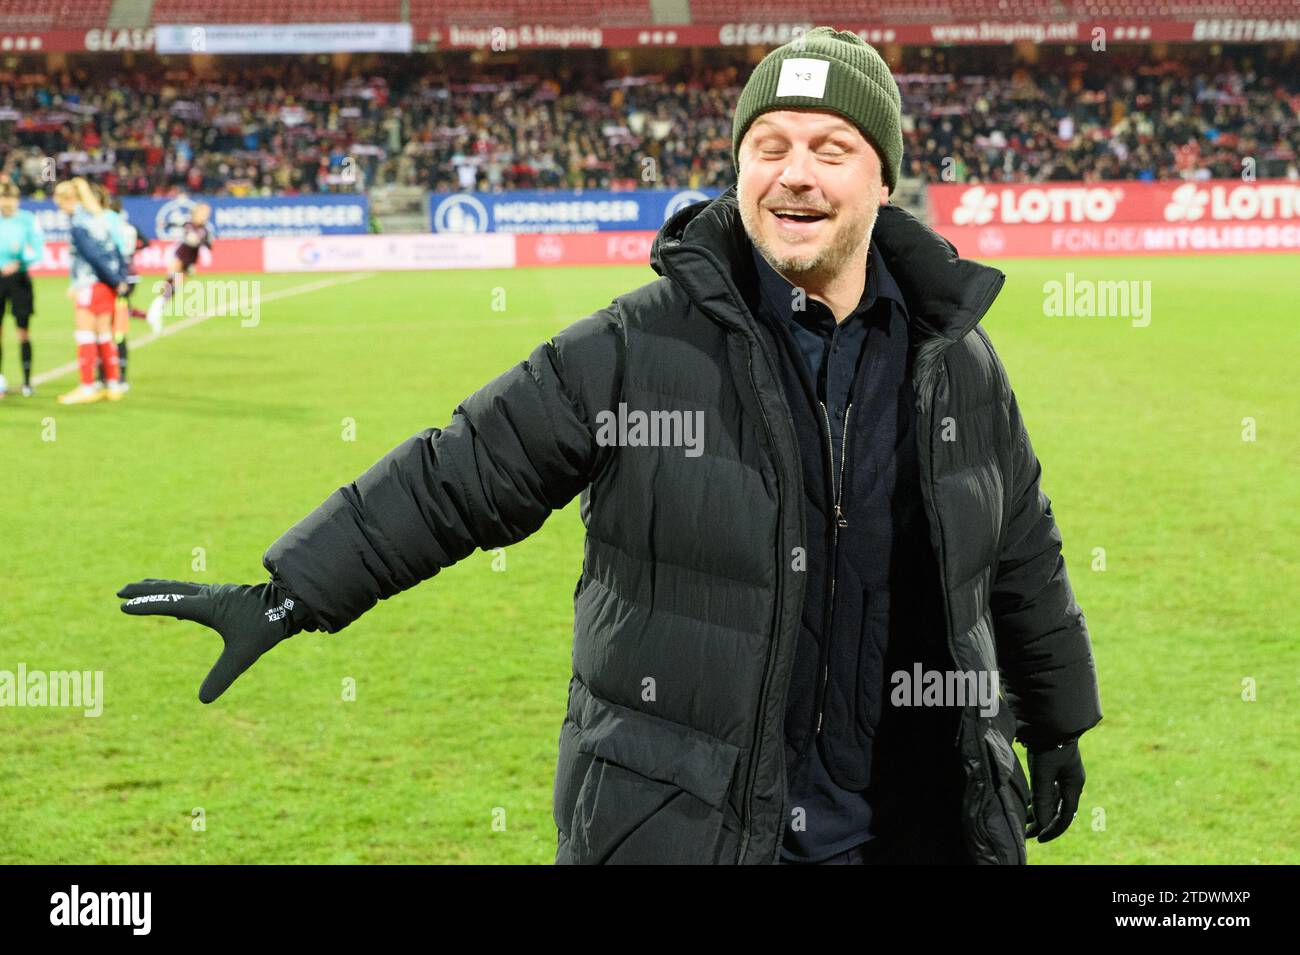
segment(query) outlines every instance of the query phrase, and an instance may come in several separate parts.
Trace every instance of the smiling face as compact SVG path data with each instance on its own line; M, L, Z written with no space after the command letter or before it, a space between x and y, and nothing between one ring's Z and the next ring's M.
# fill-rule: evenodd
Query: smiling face
M799 110L766 111L756 118L745 133L738 150L739 168L737 198L743 226L760 253L794 285L825 285L849 269L865 269L867 249L879 206L888 200L879 155L853 123L825 110Z

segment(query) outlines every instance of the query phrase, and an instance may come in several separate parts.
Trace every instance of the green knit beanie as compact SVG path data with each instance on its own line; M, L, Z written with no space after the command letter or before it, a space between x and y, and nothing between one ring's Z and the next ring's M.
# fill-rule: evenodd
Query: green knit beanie
M901 106L900 92L883 57L856 34L824 26L812 29L768 53L755 68L739 97L733 123L733 162L739 174L739 146L748 127L759 114L773 109L819 108L833 111L853 123L879 152L885 184L894 192L902 159Z

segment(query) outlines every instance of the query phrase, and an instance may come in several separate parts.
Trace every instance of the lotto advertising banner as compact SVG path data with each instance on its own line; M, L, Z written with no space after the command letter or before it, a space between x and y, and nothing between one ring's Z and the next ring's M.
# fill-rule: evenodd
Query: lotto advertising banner
M1053 183L1006 185L935 184L928 187L932 222L937 225L1003 225L1145 223L1220 223L1300 221L1300 181L1274 180L1247 182L1240 180L1208 180L1202 181L1147 183L1141 182Z
M434 233L472 234L484 232L531 233L587 233L611 231L657 230L675 212L688 205L716 197L722 190L715 188L696 190L558 191L524 190L502 193L460 192L430 194L430 219Z
M186 196L170 199L123 197L123 210L132 225L147 239L177 240L183 222L189 219L193 206L202 200L212 207L212 223L216 240L271 236L306 236L367 233L370 207L366 196L349 194L316 194L312 195L245 198L222 196ZM35 213L48 240L67 242L68 222L51 201L25 200L21 206Z
M931 223L967 257L1036 256L1087 254L1166 254L1216 252L1283 252L1300 250L1300 182L1281 180L1246 182L1237 179L1156 183L1126 182L962 185L941 184L928 187Z

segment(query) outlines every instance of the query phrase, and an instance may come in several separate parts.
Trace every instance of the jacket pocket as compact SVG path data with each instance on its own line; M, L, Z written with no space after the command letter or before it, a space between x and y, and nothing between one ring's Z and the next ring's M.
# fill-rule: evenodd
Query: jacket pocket
M1028 784L1018 760L1009 742L996 725L989 725L984 734L984 738L989 757L988 761L993 780L992 791L985 796L984 819L994 850L1003 864L1025 864L1027 860L1024 832L1027 820L1030 797Z
M740 748L678 723L605 701L587 693L576 735L578 760L587 762L568 823L568 853L570 861L581 864L712 864L722 860L726 806Z

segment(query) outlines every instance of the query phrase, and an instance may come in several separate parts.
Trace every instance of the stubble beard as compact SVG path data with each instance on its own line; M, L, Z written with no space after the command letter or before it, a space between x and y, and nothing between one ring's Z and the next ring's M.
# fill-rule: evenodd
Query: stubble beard
M797 286L817 287L828 282L849 267L865 267L866 253L878 214L878 199L873 196L869 204L865 223L855 228L852 222L838 222L832 240L812 253L779 254L772 249L764 238L763 227L765 223L756 220L765 218L766 210L759 206L752 206L745 200L738 182L737 197L743 227L758 250L773 268ZM840 218L838 212L832 220Z

